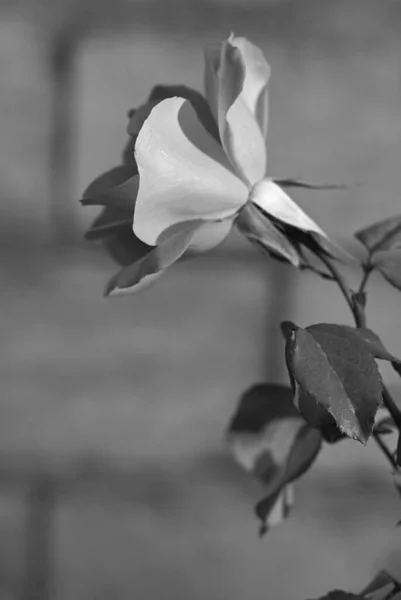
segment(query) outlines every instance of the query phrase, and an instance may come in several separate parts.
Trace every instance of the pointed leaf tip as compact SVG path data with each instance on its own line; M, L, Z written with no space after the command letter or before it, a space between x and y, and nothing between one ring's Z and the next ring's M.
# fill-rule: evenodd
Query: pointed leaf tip
M120 165L102 174L93 181L84 192L81 202L84 206L103 206L110 207L114 209L127 212L133 215L138 190L139 180L137 169L135 165Z
M300 411L311 426L323 426L329 424L329 416L333 418L340 430L348 436L366 444L374 426L374 418L382 396L382 380L373 356L367 344L350 328L328 324L318 324L303 329L298 328L287 343L286 351L288 368L295 384L296 400ZM326 419L322 410L328 413Z

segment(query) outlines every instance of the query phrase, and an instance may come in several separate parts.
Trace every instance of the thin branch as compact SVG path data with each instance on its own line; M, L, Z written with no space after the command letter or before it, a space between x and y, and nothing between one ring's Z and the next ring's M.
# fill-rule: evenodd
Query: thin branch
M368 280L372 271L372 268L368 265L367 265L363 267L364 269L364 273L357 293L360 294L364 293Z
M383 440L379 433L378 433L374 431L373 433L373 437L375 441L389 462L392 468L398 470L398 467L395 459L393 455Z
M322 261L333 276L333 279L337 282L348 305L354 317L357 327L361 327L360 316L356 313L354 303L352 299L351 292L345 279L334 263L330 260L326 254L320 252L319 257L321 261Z
M391 395L391 394L383 383L383 400L388 410L396 425L401 433L401 415L400 411Z

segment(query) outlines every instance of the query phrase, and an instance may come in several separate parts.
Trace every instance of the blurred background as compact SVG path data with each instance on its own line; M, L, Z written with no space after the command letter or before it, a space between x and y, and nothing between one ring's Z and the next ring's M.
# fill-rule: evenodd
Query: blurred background
M174 267L156 287L137 297L105 301L102 288L117 268L101 248L83 241L83 233L98 211L78 205L83 189L98 173L119 163L126 136L127 110L143 102L155 83L181 83L202 89L203 45L222 40L232 31L262 46L272 67L268 174L277 177L300 177L317 183L347 183L346 191L298 193L293 197L338 241L353 251L352 232L366 224L400 212L401 87L401 2L394 0L2 0L0 24L1 322L0 376L1 400L0 439L0 600L120 600L133 599L298 600L316 597L333 587L359 591L379 568L387 567L401 577L400 532L394 528L401 511L387 465L374 446L348 442L324 449L315 466L296 486L296 508L288 522L259 541L252 509L262 490L232 463L221 438L241 392L255 381L286 382L278 320L290 319L303 326L324 320L351 323L343 302L331 283L264 260L247 242L233 235L221 248L201 259ZM369 321L392 352L400 355L399 294L378 278L371 277ZM400 384L391 370L382 370L396 398L400 398ZM356 283L359 274L351 271L348 276Z

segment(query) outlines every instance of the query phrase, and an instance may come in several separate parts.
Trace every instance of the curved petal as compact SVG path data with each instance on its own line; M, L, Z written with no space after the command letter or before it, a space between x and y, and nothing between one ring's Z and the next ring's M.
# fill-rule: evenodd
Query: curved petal
M188 223L158 246L152 249L138 261L123 269L112 278L106 287L105 294L114 296L135 293L147 287L163 274L165 270L177 261L185 252L196 234L204 225L203 221L198 220L191 223Z
M127 128L127 133L131 136L137 136L144 123L150 114L153 108L157 105L159 101L150 101L136 108L131 112L130 119Z
M190 258L209 251L222 244L229 234L233 226L233 219L225 219L227 220L216 222L207 222L196 232L182 259Z
M109 206L133 213L138 190L139 179L137 173L136 165L123 165L114 168L95 179L84 192L81 202L84 205L95 205Z
M303 231L317 233L327 239L327 235L282 189L270 179L265 179L254 186L251 191L249 199L266 213L275 219Z
M232 37L231 44L240 50L241 55L245 70L245 76L241 96L250 111L258 123L264 137L266 137L268 124L268 84L271 73L270 67L265 58L261 49L256 46L243 37Z
M230 38L222 47L219 75L218 110L218 120L220 136L225 151L240 177L251 187L265 176L267 159L265 141L258 123L246 102L243 94L246 78L246 69L241 50L234 46Z
M200 219L215 221L224 220L235 215L246 201L248 192L245 186L233 173L221 146L207 132L199 121L191 104L183 98L173 98L162 101L155 107L143 126L137 138L135 152L140 178L138 197L134 215L134 233L148 245L156 245L162 233L178 223Z

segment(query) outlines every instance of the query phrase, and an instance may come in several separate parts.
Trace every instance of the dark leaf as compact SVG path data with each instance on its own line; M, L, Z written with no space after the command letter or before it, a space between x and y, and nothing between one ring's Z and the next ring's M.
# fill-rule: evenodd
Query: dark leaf
M228 427L227 440L229 447L235 458L244 470L253 474L263 485L265 494L263 499L257 504L255 511L262 523L260 532L262 536L270 527L278 524L287 516L292 505L292 489L288 484L299 477L311 466L321 447L321 433L309 427L293 404L291 388L285 386L270 384L255 385L245 392L241 398L237 409Z
M334 419L323 407L317 405L316 400L306 393L299 389L290 371L289 374L291 380L294 392L299 394L298 401L300 411L311 426L318 428L321 432L323 440L328 443L333 444L348 437L347 435L341 432ZM292 333L298 328L293 322L287 321L283 321L280 325L285 341L288 341ZM369 337L369 333L357 330L357 335ZM378 337L368 330L375 342L381 343ZM328 328L333 327L336 332L337 325L324 324ZM290 350L290 345L286 345L286 352ZM354 333L355 328L350 327L351 333ZM387 352L384 348L383 352Z
M236 221L236 225L240 232L252 243L260 249L275 258L280 258L285 260L298 267L300 264L300 256L298 250L261 210L255 205L251 203L247 203L241 211Z
M133 215L135 203L138 191L139 179L136 168L132 165L122 165L112 169L95 179L84 192L81 202L84 205L94 206L98 205L111 207L129 212Z
M351 326L350 330L351 330L362 339L369 349L372 354L374 358L384 360L390 362L394 370L401 376L401 359L393 355L386 349L378 336L371 330L367 328L352 328Z
M389 283L398 290L401 290L401 248L387 251L379 251L375 253L372 259L372 264L376 270L378 270Z
M312 426L317 426L322 420L325 424L324 411L330 414L343 433L365 444L372 431L375 415L382 397L382 380L371 351L362 339L347 327L319 324L304 329L300 328L293 330L287 343L286 354L287 364L295 386L295 403L307 421Z
M325 331L329 332L330 331L337 335L345 334L350 337L355 336L359 338L365 345L375 359L385 360L391 362L401 363L401 360L394 356L387 350L378 336L370 328L356 328L344 325L326 324L322 325L314 325L307 329L311 329L315 330L323 327Z
M162 275L164 271L181 257L191 242L194 236L205 223L202 221L194 221L173 235L158 246L153 249L137 262L126 267L114 276L108 284L104 294L112 296L138 292Z
M397 215L374 224L355 233L355 236L368 250L372 254L378 251L391 250L398 248L401 248L401 215Z

